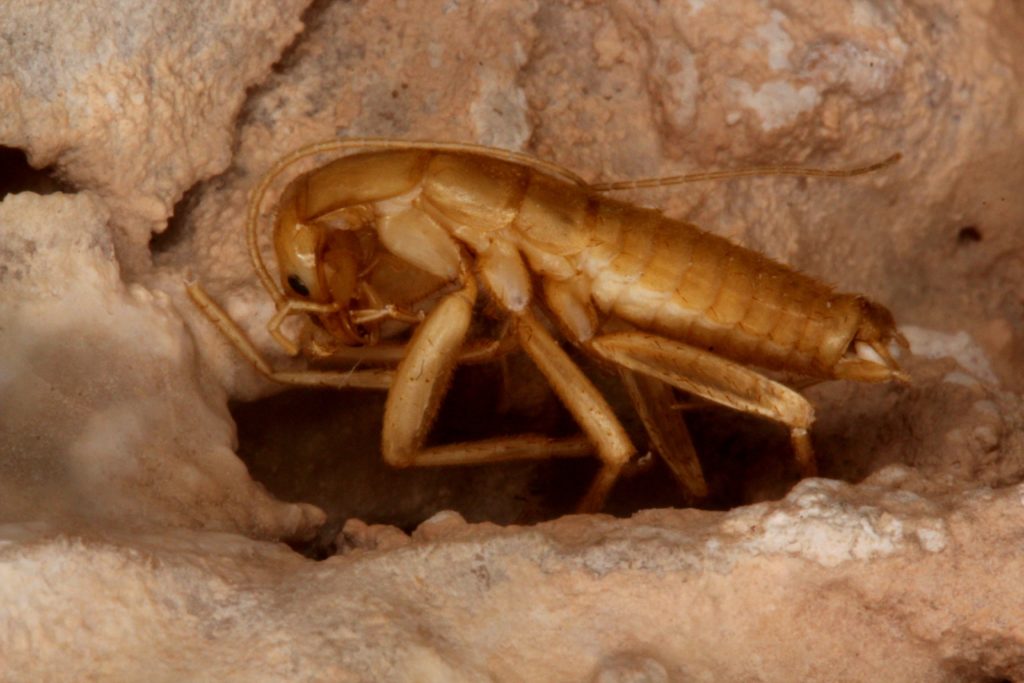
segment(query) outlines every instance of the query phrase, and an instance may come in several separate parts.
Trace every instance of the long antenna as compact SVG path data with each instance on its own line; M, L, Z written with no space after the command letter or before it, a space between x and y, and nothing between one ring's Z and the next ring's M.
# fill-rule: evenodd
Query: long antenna
M587 183L579 176L559 165L541 160L524 153L469 143L397 140L385 138L352 138L328 140L307 145L280 158L263 176L250 196L246 220L247 242L251 260L262 283L280 309L288 297L272 276L263 259L258 242L261 205L267 191L273 182L294 164L306 158L320 154L347 151L366 151L392 149L411 149L476 153L496 159L523 164L583 187L588 187Z
M896 153L882 161L868 165L849 169L828 169L806 168L788 165L759 167L733 170L720 170L662 177L591 184L588 189L599 192L649 188L694 182L756 176L784 176L841 178L862 175L882 169L897 163L902 157L901 153Z

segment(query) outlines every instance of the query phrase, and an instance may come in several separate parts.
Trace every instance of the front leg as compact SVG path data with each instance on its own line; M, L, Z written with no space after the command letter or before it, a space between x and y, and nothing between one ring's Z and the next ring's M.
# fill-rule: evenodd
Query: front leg
M343 371L322 371L316 370L294 371L276 371L260 353L246 335L219 305L211 299L204 289L197 283L187 284L186 290L191 299L207 319L216 326L228 341L260 372L267 378L280 383L299 386L341 388L354 388L388 390L392 384L394 372L386 369L370 369Z
M395 384L386 401L382 437L382 453L385 460L394 467L415 465L420 450L436 417L442 399L446 392L461 349L469 330L477 294L475 279L468 272L464 278L464 288L444 297L417 328L406 348L406 354L396 369Z
M534 434L529 434L423 448L423 444L432 426L456 365L464 359L463 347L471 322L477 291L474 277L464 272L464 288L445 297L419 326L405 349L405 353L395 372L394 382L386 400L382 438L382 455L387 463L395 467L463 465L530 459L545 459L553 457L577 457L589 455L594 448L585 437L555 438Z

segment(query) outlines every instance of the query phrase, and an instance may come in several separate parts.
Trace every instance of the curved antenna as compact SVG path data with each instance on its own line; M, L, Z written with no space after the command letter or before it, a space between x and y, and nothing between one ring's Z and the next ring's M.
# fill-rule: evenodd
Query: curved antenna
M468 143L396 140L387 138L351 138L323 141L302 147L282 157L265 173L251 195L246 217L247 241L251 260L264 287L273 297L278 309L288 300L283 290L272 276L262 257L258 242L259 211L266 193L270 186L288 167L301 160L314 155L341 151L403 149L466 152L471 152L498 160L518 163L561 178L582 187L589 187L588 183L571 171L557 164L541 160L525 153Z
M899 152L879 162L849 169L820 169L786 165L759 167L744 169L711 171L671 176L590 184L590 189L597 192L650 188L701 181L757 176L829 177L833 178L857 176L873 172L895 164L903 157Z

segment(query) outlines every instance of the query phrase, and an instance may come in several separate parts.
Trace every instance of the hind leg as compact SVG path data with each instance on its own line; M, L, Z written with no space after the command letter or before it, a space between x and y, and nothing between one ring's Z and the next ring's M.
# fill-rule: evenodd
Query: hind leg
M814 419L814 411L809 402L797 392L746 367L704 350L658 336L637 332L625 332L600 336L588 342L587 347L600 357L628 370L652 377L683 390L737 410L769 418L789 427L797 462L804 476L813 476L817 470L808 431Z
M535 363L594 446L603 464L590 488L579 505L579 512L592 512L600 510L607 496L620 474L623 467L636 452L624 429L603 396L532 313L529 309L518 317L520 345Z

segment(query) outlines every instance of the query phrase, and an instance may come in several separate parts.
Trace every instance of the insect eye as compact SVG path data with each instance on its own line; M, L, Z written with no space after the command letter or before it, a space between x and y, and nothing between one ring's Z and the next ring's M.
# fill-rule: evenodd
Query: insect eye
M293 274L289 276L287 280L288 284L294 292L302 296L309 296L310 293L308 288L298 276Z

